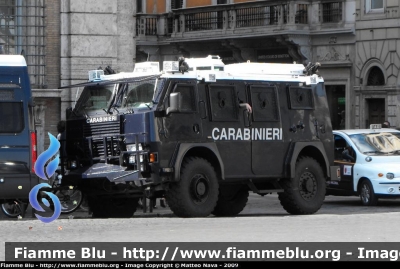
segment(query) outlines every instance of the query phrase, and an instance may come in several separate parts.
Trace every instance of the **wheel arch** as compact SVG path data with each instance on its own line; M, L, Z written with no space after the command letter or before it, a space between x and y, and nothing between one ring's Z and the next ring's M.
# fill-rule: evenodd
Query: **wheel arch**
M182 163L185 158L190 156L194 156L201 157L209 161L213 166L219 178L223 179L225 178L224 171L224 165L221 157L215 143L199 143L195 144L187 143L182 143L179 147L176 159L174 165L174 177L175 181L180 181L180 174Z
M367 181L371 182L370 179L364 176L360 178L359 179L356 186L356 190L355 190L358 196L360 194L360 190L361 184L363 181Z
M312 157L320 164L325 176L330 178L330 171L329 160L325 152L322 142L296 142L291 145L291 153L289 157L289 162L287 163L288 167L289 177L293 178L295 174L296 163L298 159L302 156L307 156Z

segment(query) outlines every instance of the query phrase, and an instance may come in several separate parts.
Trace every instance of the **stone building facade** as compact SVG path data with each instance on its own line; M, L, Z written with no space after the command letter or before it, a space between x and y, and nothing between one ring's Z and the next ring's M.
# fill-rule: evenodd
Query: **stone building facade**
M387 119L395 127L400 127L400 31L399 27L400 17L399 1L395 0L383 0L379 1L369 0L357 1L356 12L356 42L355 47L356 55L354 65L354 87L352 92L354 102L350 108L352 112L352 126L356 128L362 128L367 127L372 123L380 123Z

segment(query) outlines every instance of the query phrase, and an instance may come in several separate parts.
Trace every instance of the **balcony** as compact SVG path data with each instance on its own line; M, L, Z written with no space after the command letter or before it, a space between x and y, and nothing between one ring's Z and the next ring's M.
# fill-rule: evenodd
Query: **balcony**
M142 14L137 14L136 31L137 45L157 45L168 44L172 42L184 42L241 38L252 37L263 37L294 34L299 35L337 34L354 32L354 18L345 18L344 7L346 2L342 1L326 3L319 2L298 5L297 1L273 2L267 3L263 1L249 2L237 4L227 4L193 8L177 9L169 13L156 15Z

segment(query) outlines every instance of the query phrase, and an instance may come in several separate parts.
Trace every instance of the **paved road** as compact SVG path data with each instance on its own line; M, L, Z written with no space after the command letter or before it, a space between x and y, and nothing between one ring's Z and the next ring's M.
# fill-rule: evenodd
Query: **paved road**
M323 206L316 214L299 216L287 214L282 208L276 195L268 195L264 197L251 193L248 204L242 213L235 217L219 218L211 216L206 218L176 218L168 208L157 208L151 213L137 212L133 218L127 219L90 219L87 212L75 212L70 215L63 215L56 221L46 224L28 214L25 218L19 220L2 217L0 223L0 260L4 260L4 242L192 242L340 242L400 242L400 233L396 232L400 221L400 200L382 200L377 207L363 207L357 197L327 197Z

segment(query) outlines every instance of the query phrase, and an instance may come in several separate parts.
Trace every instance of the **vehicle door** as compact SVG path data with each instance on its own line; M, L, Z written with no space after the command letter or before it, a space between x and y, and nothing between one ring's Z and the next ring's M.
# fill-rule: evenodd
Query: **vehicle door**
M252 136L252 170L255 175L265 175L281 177L284 169L283 163L289 142L284 142L282 134L282 128L280 118L278 91L278 85L274 85L271 83L265 84L261 83L259 84L253 83L248 85L247 90L250 97L252 109L252 122L251 126Z
M246 95L246 89L244 81L220 81L222 82L211 83L206 86L207 98L210 114L203 126L207 126L206 135L208 141L214 141L217 145L219 153L223 161L225 174L226 177L233 177L240 178L248 176L252 174L251 169L251 144L250 125L248 112L245 106L240 106L240 102L244 103L248 102Z
M335 146L334 163L340 167L340 178L336 185L328 186L335 189L339 189L350 193L353 191L354 181L354 166L356 162L356 155L354 149L350 145L346 138L344 136L337 134L334 135Z
M179 111L175 111L163 118L163 129L162 133L169 141L190 142L200 141L203 133L201 117L200 118L198 99L197 84L197 80L172 80L169 85L168 92L170 94L179 94L180 106Z

